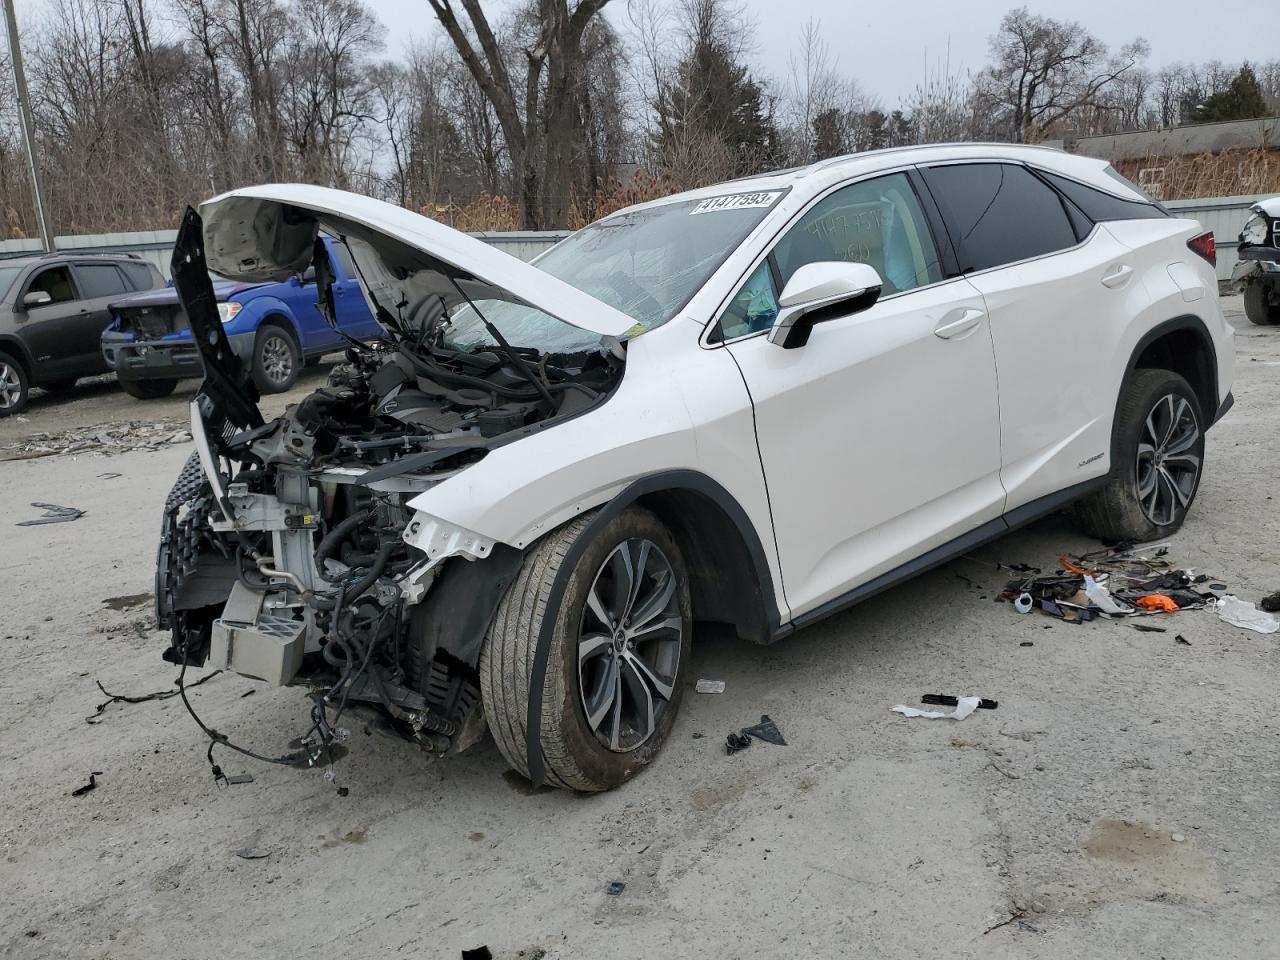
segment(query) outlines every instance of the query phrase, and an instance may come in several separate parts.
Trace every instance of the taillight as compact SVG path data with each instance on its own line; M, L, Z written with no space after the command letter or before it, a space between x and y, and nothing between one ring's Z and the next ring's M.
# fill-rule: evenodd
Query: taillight
M1213 232L1205 232L1187 241L1188 248L1215 267L1217 259L1215 238Z

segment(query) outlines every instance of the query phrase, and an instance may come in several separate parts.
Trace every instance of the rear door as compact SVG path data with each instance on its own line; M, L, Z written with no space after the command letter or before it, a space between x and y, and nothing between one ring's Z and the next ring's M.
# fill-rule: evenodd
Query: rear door
M106 369L100 349L101 334L112 321L110 304L132 290L123 273L116 264L109 262L78 262L73 266L81 298L74 325L69 334L77 360L78 371L88 373Z
M1000 392L1001 476L1010 510L1108 472L1110 432L1115 402L1109 360L1133 307L1134 254L1104 229L1098 228L1030 168L1017 163L967 162L928 167L921 171L944 213L965 277L982 293L990 320Z
M981 295L962 277L949 277L922 203L906 173L895 173L847 185L820 199L792 226L728 304L718 327L750 391L787 599L799 622L844 603L853 589L998 517L1003 507L995 362ZM870 263L884 281L880 300L866 310L817 324L804 347L784 350L764 336L776 316L778 294L794 271L806 263L837 260Z
M33 272L17 295L15 303L20 306L25 296L34 292L45 292L52 298L48 303L25 307L15 313L15 322L36 364L36 380L50 380L77 375L83 360L78 355L78 330L85 322L87 310L82 303L69 264L60 264L42 268ZM93 348L97 352L96 340Z

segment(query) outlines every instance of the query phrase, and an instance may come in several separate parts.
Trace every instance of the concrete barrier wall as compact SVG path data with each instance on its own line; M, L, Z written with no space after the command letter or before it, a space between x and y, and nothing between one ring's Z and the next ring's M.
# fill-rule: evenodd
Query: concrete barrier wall
M165 276L169 276L169 266L177 234L177 230L167 230L89 235L61 236L55 237L55 248L61 252L86 253L120 253L131 254L154 263ZM569 231L520 231L516 232L481 232L472 235L522 260L529 261L569 235ZM42 249L37 239L0 240L0 259L39 254Z

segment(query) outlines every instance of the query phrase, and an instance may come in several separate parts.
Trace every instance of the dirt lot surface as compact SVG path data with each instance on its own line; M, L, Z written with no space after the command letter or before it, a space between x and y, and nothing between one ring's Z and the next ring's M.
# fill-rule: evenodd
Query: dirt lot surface
M158 658L165 640L151 629L153 554L161 503L190 445L180 441L106 457L95 451L0 463L3 670L0 674L0 876L0 954L16 957L458 957L461 949L487 944L497 958L813 958L1273 958L1280 935L1280 726L1275 705L1280 639L1229 627L1208 610L1177 614L1166 633L1144 633L1119 620L1073 626L991 602L1006 577L995 560L1056 567L1058 554L1094 546L1054 516L767 649L712 638L695 644L691 676L725 680L723 696L690 695L657 764L625 788L597 797L527 789L489 743L441 761L354 724L351 751L337 766L345 798L316 771L270 767L222 753L227 773L252 772L254 782L218 789L208 771L204 739L176 699L109 706L96 726L85 723L104 695L172 689L175 670ZM1207 474L1193 513L1170 547L1177 564L1211 574L1251 601L1280 587L1275 479L1280 476L1280 329L1250 327L1232 298L1239 358L1235 410L1208 435ZM276 755L308 725L302 692L222 674L191 693L205 721L239 741ZM139 402L96 386L70 403L37 402L24 423L0 424L0 442L141 417ZM1000 702L960 722L905 719L889 710L926 692L977 693ZM725 756L723 736L768 712L789 741ZM15 528L38 499L88 511L73 523ZM157 415L181 417L182 397L146 407ZM72 796L95 770L97 789ZM627 884L620 897L605 895L611 880Z

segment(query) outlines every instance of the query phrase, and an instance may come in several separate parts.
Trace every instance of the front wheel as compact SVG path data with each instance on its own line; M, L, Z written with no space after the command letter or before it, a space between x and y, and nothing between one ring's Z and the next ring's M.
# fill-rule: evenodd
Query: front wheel
M138 399L148 400L159 399L171 395L175 390L178 383L177 379L170 378L136 380L119 380L122 389L129 395Z
M13 357L5 353L0 353L0 418L20 413L27 405L29 398L29 381L24 367Z
M689 587L684 562L673 536L651 512L631 506L588 535L592 515L576 519L546 537L532 549L495 614L479 664L486 720L502 753L517 771L529 777L526 749L527 714L536 645L547 618L551 618L551 642L543 686L540 733L547 783L584 792L606 790L625 782L650 763L669 734L680 704L692 629ZM564 588L555 602L558 584Z
M1273 325L1280 324L1280 304L1272 300L1273 294L1270 284L1255 281L1246 283L1243 295L1246 316L1254 325Z
M292 387L299 375L302 365L301 352L292 335L281 327L274 324L263 324L256 333L253 360L253 377L260 391L265 394L283 392Z
M1156 369L1135 369L1122 388L1113 427L1112 472L1105 486L1076 505L1076 517L1087 532L1101 539L1119 541L1148 541L1167 537L1179 530L1195 497L1202 474L1205 441L1203 416L1197 397L1185 379L1174 372Z

